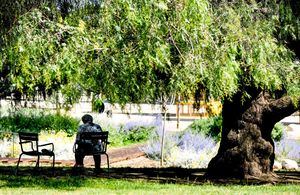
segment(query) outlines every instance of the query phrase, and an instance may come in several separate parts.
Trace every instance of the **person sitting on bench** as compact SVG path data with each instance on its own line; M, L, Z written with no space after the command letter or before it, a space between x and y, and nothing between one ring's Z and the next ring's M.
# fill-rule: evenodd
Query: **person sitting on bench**
M73 166L76 168L83 168L83 162L85 155L92 152L93 151L100 151L101 149L101 144L99 140L98 143L94 143L93 144L91 140L85 140L81 139L81 136L80 136L82 132L101 132L102 130L100 126L100 125L93 123L93 118L90 114L85 114L82 118L82 120L83 124L79 126L78 131L76 137L76 143L78 146L76 150L75 151L75 156L76 164ZM95 166L95 171L99 171L100 170L100 166L101 160L100 155L93 155Z

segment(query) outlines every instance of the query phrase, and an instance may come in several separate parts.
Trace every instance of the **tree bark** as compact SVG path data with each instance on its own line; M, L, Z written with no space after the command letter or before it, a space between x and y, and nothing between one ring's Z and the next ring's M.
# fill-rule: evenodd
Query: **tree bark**
M273 169L273 165L275 156L274 151L274 143L271 137L272 130L275 124L285 117L290 115L298 109L289 97L283 97L279 99L273 99L266 93L260 92L262 93L257 93L256 99L251 102L241 103L241 96L237 96L230 100L225 100L223 106L223 122L222 137L219 150L216 156L209 163L206 175L208 177L215 177L220 178L224 177L245 178L255 177L256 178L269 178L274 176Z

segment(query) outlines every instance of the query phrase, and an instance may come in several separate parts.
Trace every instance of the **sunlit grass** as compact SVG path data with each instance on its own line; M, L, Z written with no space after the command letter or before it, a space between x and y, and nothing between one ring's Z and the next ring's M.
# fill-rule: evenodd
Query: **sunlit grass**
M296 194L300 194L300 185L294 185L290 184L270 185L220 185L208 183L200 184L202 185L161 183L158 181L120 179L94 178L89 178L77 176L50 177L40 176L22 176L0 175L0 194L221 194Z

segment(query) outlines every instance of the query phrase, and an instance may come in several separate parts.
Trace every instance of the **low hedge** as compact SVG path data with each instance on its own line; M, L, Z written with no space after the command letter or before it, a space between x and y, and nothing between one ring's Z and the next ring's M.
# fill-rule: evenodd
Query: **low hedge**
M39 133L43 131L56 133L61 132L67 133L67 136L72 136L77 133L78 128L80 120L66 115L51 113L43 110L33 109L21 109L21 110L9 113L5 116L0 116L0 139L11 136L11 132L34 132ZM148 139L150 134L154 128L153 126L135 126L131 129L127 129L123 126L113 127L109 125L107 126L101 124L100 121L100 125L104 131L109 131L109 140L112 146L122 146L142 142Z
M76 133L79 125L79 120L66 115L59 114L55 114L48 112L40 110L34 109L21 109L21 110L9 113L7 116L0 117L0 131L5 132L17 132L21 131L41 133L39 132L44 131L52 131L56 132L63 131L67 133L70 136Z

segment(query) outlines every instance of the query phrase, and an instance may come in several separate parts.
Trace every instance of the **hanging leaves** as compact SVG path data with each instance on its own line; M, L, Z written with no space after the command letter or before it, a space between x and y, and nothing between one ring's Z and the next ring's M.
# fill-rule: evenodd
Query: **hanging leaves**
M9 83L10 89L33 97L38 90L50 94L59 91L65 96L66 103L73 103L82 95L82 91L95 94L112 102L123 104L130 102L138 103L155 101L162 96L166 97L179 94L183 97L191 97L200 85L206 92L207 96L218 98L229 98L238 93L244 93L244 97L251 97L245 89L251 87L275 93L279 90L285 91L290 95L299 96L299 67L294 60L294 55L282 42L273 35L280 31L279 38L287 37L281 31L280 21L287 30L297 39L296 25L298 20L293 13L283 9L283 5L238 1L230 3L222 2L216 6L207 0L176 0L172 1L150 0L112 0L103 2L98 6L83 6L66 13L63 17L57 14L52 18L47 15L47 9L33 9L20 17L11 30L10 34L5 39L5 44L0 55L0 66L6 72L5 82ZM287 16L282 21L282 15ZM291 27L291 21L295 21Z

